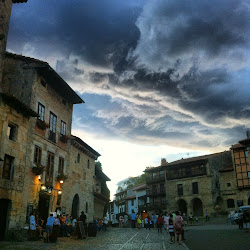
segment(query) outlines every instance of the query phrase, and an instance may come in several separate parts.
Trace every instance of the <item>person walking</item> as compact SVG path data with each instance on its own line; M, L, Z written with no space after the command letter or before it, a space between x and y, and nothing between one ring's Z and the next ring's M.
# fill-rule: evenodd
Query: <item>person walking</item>
M154 214L152 215L154 228L158 227L157 226L157 216L158 215Z
M160 214L157 219L157 225L158 233L161 232L162 234L162 231L163 219L161 215L162 214Z
M141 216L139 214L137 220L137 226L139 230L141 227L142 221L141 220Z
M123 227L124 219L122 215L120 215L119 220L119 227L122 228Z
M183 219L180 215L179 211L176 211L176 217L174 221L174 228L176 231L176 233L178 237L178 244L181 245L182 243L182 225Z
M171 213L169 216L169 230L170 240L170 244L175 243L175 238L174 225L173 216Z
M208 209L207 211L206 209L206 222L209 221Z
M135 212L133 210L131 217L132 224L132 228L135 228L136 216Z
M53 213L50 213L50 217L48 217L46 226L47 238L47 244L50 240L50 237L52 233L53 225L55 221L55 218L53 217Z

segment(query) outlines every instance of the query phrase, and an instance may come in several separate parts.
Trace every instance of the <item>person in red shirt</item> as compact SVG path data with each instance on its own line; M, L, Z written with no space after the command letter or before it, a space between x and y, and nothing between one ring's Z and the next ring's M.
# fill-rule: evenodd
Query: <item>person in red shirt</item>
M157 219L157 225L158 233L161 232L162 234L162 230L163 220L162 215L160 214Z

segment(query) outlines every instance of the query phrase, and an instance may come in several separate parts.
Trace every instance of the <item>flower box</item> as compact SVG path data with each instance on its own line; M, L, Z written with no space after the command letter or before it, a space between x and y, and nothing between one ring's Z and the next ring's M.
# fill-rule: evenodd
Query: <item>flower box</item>
M32 171L35 175L39 175L42 174L45 168L44 166L40 165L36 164L38 165L36 165L32 167Z
M66 135L61 135L60 137L60 141L64 143L67 143L68 140L70 140L70 137Z
M37 119L36 123L37 127L43 130L44 130L50 126L44 121L39 119Z

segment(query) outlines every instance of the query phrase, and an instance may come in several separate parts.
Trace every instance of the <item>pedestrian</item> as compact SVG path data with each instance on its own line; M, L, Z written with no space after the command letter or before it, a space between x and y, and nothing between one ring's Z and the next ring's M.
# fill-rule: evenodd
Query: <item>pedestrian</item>
M157 226L157 215L155 214L152 215L153 219L153 223L155 229Z
M238 221L240 231L242 228L243 230L243 214L241 210L239 210L238 215Z
M189 218L189 222L193 224L194 223L193 219L193 215L194 214L190 213Z
M158 233L161 232L162 234L162 231L163 219L161 215L162 214L160 214L157 219L157 225Z
M139 230L141 227L142 221L141 220L141 216L139 214L137 220L137 226Z
M243 214L243 220L245 227L246 230L249 230L250 228L250 210L245 210Z
M135 212L133 210L131 217L132 224L132 228L135 228L136 216Z
M36 212L33 212L30 217L30 230L35 231L36 229L35 213Z
M53 227L54 221L55 223L55 218L53 217L53 213L50 213L50 215L47 220L46 228L47 236L47 244L50 240L50 237L52 233Z
M174 227L173 216L171 213L169 216L169 228L170 240L170 244L175 243L175 236Z
M178 244L181 245L182 241L182 225L183 219L180 215L179 211L176 211L176 217L174 221L174 228L178 237Z
M169 224L169 216L166 214L164 218L164 225L165 231L166 229L168 234Z
M123 227L124 219L122 215L120 215L119 218L119 227L122 228Z
M106 215L103 219L103 231L107 231L108 219Z
M206 222L209 221L208 210L206 210Z

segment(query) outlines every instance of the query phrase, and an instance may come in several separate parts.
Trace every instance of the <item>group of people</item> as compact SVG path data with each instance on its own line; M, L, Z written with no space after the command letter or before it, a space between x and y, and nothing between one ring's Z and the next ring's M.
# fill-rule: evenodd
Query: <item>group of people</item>
M65 216L61 214L62 215L58 215L55 213L50 213L50 215L47 219L47 221L45 224L44 220L40 219L38 215L36 215L34 211L30 217L30 230L34 232L36 232L35 231L39 233L39 237L43 238L43 232L46 232L46 242L49 242L54 227L55 228L56 228L57 235L56 236L60 235L63 237L69 237L74 231L76 226L76 222L78 221L82 221L84 226L86 223L86 216L82 210L80 217L76 218L74 218L68 214Z
M143 227L147 229L151 230L151 228L157 228L158 232L158 233L162 233L162 229L164 228L170 235L170 243L174 243L175 241L175 236L176 234L178 238L177 240L178 244L182 244L182 240L184 240L184 228L187 223L187 218L185 214L184 213L182 217L180 211L176 211L172 213L156 214L152 214L151 218L147 213L146 211L142 211L140 214L136 214L133 212L131 216L132 226L132 228L138 227L136 228L140 229Z
M237 211L233 211L229 212L228 217L229 222L232 224L238 223L239 229L249 229L250 227L250 209L248 210L240 211L242 210Z
M107 229L108 224L108 220L107 217L103 217L105 218L97 218L94 220L94 224L95 222L97 226L97 230L98 232L102 231L106 231Z

